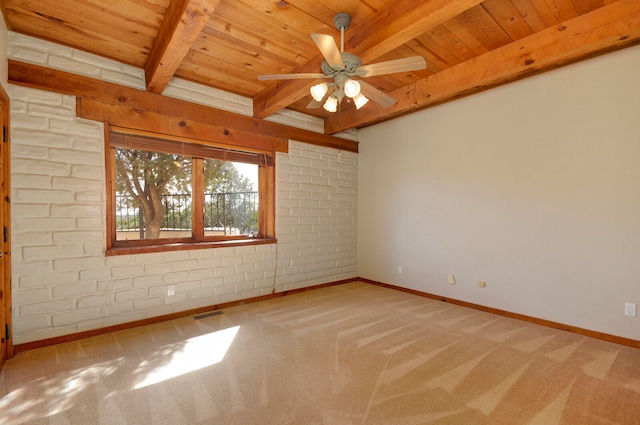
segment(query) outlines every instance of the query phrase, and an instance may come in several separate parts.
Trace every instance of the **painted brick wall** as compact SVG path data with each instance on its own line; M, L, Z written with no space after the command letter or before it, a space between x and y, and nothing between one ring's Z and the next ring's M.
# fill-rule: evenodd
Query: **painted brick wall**
M288 289L304 286L305 282L317 283L356 276L356 263L353 256L356 251L357 205L357 155L301 143L291 142L288 154L278 154L276 161L277 166L276 181L277 195L276 199L277 213L278 261L276 282L279 288Z
M277 154L276 228L279 244L105 257L105 216L104 145L102 124L75 118L75 97L9 85L11 101L12 150L12 265L14 342L17 344L270 293L353 277L356 270L357 155L291 141L289 154ZM141 70L61 46L9 33L9 58L67 70L138 88L144 87ZM167 90L169 95L211 105L240 113L251 114L251 101L175 79ZM321 121L286 111L273 119L321 131ZM167 285L176 285L176 295L168 297Z

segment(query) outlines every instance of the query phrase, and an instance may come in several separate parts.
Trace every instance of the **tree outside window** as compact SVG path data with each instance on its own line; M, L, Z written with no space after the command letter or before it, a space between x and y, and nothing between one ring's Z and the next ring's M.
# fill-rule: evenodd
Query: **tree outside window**
M274 174L265 171L273 162L267 156L249 152L240 152L208 146L193 145L137 135L130 136L112 131L110 141L113 164L111 232L111 247L157 244L167 244L221 241L258 238L263 238L266 232L259 227L273 220L261 220L260 216L268 213L268 209L261 208L259 175L266 176ZM267 200L274 197L266 195Z

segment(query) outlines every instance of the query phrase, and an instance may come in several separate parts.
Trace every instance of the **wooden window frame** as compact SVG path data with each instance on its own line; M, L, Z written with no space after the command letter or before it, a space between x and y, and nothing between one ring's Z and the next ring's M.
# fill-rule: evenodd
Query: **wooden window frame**
M275 243L275 152L235 146L227 146L206 141L113 126L105 122L105 146L107 205L107 241L106 256L129 254L251 245ZM169 153L179 153L197 158L218 159L228 161L252 163L258 165L258 233L256 237L238 236L204 237L200 238L193 235L204 233L202 220L193 220L192 238L168 238L148 240L116 240L116 175L115 152L117 148L137 149ZM193 175L193 197L204 196L203 191L204 177L201 170L195 168Z

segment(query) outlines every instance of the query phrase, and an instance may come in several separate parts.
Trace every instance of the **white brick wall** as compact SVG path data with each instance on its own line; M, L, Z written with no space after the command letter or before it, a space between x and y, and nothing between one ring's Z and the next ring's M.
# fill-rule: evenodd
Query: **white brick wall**
M277 154L276 228L279 244L105 257L105 216L104 145L102 124L75 118L75 98L9 84L8 91L11 98L12 153L12 264L14 340L17 344L270 293L296 288L353 277L356 271L357 155L291 141L289 154ZM143 80L138 70L65 47L10 33L10 58L53 66L140 88ZM245 99L210 91L197 92L199 87L173 80L168 90L173 95L239 112L252 110ZM317 129L317 122L310 118L303 128ZM167 285L175 285L176 296L167 297ZM304 123L304 114L291 114Z
M163 93L163 95L175 98L189 101L248 116L252 116L253 110L252 99L215 89L211 88L206 88L199 84L176 78L172 78Z
M74 49L13 32L9 32L8 57L19 61L36 64L85 76L104 80L126 86L141 89L145 89L144 70Z
M297 142L290 142L288 155L278 154L276 161L277 165L277 223L278 247L277 284L285 289L300 287L309 282L319 283L329 280L336 280L356 276L356 263L352 255L356 250L357 184L357 154L337 151Z

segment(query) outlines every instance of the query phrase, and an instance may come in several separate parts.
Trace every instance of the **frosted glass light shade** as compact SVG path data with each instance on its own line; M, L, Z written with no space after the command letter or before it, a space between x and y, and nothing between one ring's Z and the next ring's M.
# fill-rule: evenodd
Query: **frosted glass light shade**
M354 98L359 94L360 94L361 87L358 81L351 79L347 79L344 84L344 92L346 96L350 98Z
M328 86L327 83L321 83L310 87L310 93L314 100L318 101L319 102L323 99L326 94L328 90Z
M338 100L335 96L331 95L326 101L323 107L326 111L331 112L336 112L337 108Z
M361 93L359 93L354 99L354 103L356 107L356 109L359 109L367 103L370 100Z

